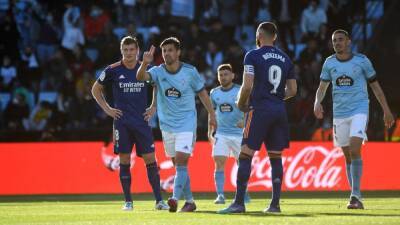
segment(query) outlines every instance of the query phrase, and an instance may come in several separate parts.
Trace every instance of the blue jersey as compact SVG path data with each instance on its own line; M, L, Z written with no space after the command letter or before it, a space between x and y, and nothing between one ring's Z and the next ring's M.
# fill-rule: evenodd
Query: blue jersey
M254 75L254 80L253 89L250 98L250 107L256 109L280 109L284 108L284 102L286 82L287 79L294 79L293 65L289 57L281 50L272 46L263 46L263 47L249 51L245 56L244 61L244 69L245 73Z
M141 64L137 63L134 69L129 69L123 65L122 61L109 65L100 75L97 81L101 84L104 85L109 82L112 83L112 87L114 103L114 107L122 111L123 115L118 121L125 124L132 126L136 126L147 125L147 123L144 119L143 113L144 113L147 106L147 86L146 82L138 81L136 78L136 74L138 69Z
M365 55L359 54L353 54L352 58L346 61L341 61L337 59L335 55L328 57L324 63L320 78L323 81L328 81L332 83L333 112L334 118L345 118L359 113L368 114L369 107L369 103L367 87L367 81L372 80L376 78L376 73L369 59Z
M211 90L210 95L212 102L216 112L216 117L218 126L215 134L220 134L228 136L242 136L242 128L237 127L237 124L241 121L243 121L244 117L243 113L238 109L235 103L237 100L237 95L241 86L234 84L229 90L225 90L220 86L215 88Z
M161 130L169 132L195 132L197 125L197 115L195 103L195 98L196 94L204 89L204 79L201 77L196 68L188 64L182 63L179 69L174 73L167 71L165 64L152 68L148 71L157 88L157 114L159 118L160 126Z

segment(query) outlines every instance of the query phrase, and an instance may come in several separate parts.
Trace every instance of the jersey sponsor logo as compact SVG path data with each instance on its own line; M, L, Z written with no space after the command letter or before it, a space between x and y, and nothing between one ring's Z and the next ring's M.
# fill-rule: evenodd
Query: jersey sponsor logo
M229 104L228 103L225 103L221 104L219 108L220 108L220 112L231 112L233 111L233 107Z
M352 78L346 75L343 75L339 77L336 80L336 85L339 86L353 86L354 82Z
M145 83L143 82L119 82L119 85L120 89L123 89L123 92L126 93L140 93L145 86Z
M122 73L119 77L119 79L125 79L125 77Z
M180 98L181 96L181 92L177 89L173 87L172 88L166 89L165 92L165 96L167 97L176 98Z

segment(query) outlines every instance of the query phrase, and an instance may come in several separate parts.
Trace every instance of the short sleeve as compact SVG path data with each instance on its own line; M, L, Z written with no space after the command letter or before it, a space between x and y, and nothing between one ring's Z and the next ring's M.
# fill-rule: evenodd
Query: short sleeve
M204 87L205 82L204 78L200 75L196 68L194 68L193 71L193 77L191 83L191 85L194 91L197 93L203 90L205 86Z
M329 70L327 63L328 64L327 60L325 60L324 64L323 64L320 76L320 80L323 81L331 82L330 81L332 80Z
M111 69L112 68L108 67L102 71L97 80L97 82L101 84L102 85L104 85L109 82L112 81L113 77L112 74Z
M214 96L215 92L215 89L212 89L210 92L210 98L214 109L215 109L217 104L216 104Z
M372 80L376 78L376 72L370 60L366 57L365 57L361 64L364 74L367 80Z
M147 71L150 75L151 79L155 84L157 81L158 76L159 74L159 68L161 67L157 66L153 66L155 67L149 67L146 69L148 69Z
M251 52L249 52L245 55L243 64L244 66L244 73L247 74L254 75L254 61L251 56L252 56Z

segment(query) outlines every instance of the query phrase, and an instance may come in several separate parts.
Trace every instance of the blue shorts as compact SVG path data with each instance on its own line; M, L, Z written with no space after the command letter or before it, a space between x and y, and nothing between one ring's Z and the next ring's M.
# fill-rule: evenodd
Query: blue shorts
M140 158L144 154L151 153L155 151L153 137L151 128L147 124L140 126L129 126L123 122L114 121L113 131L114 135L114 154L125 153L131 153L134 145L136 146L136 153Z
M247 113L245 121L245 127L243 133L242 145L246 144L250 149L258 151L261 147L262 143L264 143L268 151L281 151L284 149L289 147L289 127L288 122L287 115L286 111L278 111L256 110L254 109Z

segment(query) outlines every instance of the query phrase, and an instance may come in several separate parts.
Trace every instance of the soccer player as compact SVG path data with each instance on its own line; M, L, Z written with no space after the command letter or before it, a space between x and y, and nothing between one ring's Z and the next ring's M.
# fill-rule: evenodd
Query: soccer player
M119 155L120 163L120 180L125 199L123 210L133 210L131 194L131 177L130 166L132 147L136 145L136 152L138 156L143 158L146 165L148 180L152 188L156 201L155 209L160 210L167 210L169 207L163 200L161 195L159 170L156 162L153 138L151 129L146 120L150 117L149 112L155 110L150 110L146 113L147 97L147 83L136 80L136 73L139 67L140 63L137 59L139 51L138 41L135 37L127 36L121 40L120 48L122 56L122 60L108 66L101 74L95 83L92 88L92 93L97 102L107 115L111 116L114 120L113 131L114 129L114 152ZM111 82L113 91L114 107L110 106L104 98L104 85Z
M157 87L157 112L161 128L165 151L167 156L172 158L176 169L173 192L173 196L169 198L168 203L170 212L177 212L178 202L183 192L186 201L180 211L183 212L194 212L196 208L190 188L190 180L187 167L190 156L193 150L195 140L197 123L197 114L195 104L195 96L198 95L201 101L208 111L209 127L216 127L215 113L210 99L207 92L204 88L204 79L201 77L196 68L179 60L181 52L180 41L173 36L162 41L160 46L164 63L157 67L153 67L148 71L146 71L147 66L152 62L155 47L151 46L150 50L143 55L143 62L136 75L138 80L153 81Z
M283 168L281 155L284 148L289 147L289 133L288 120L284 100L289 98L295 95L297 91L297 86L293 71L293 65L289 57L283 52L274 46L274 42L277 37L277 30L276 25L270 22L263 22L258 27L256 33L256 43L258 48L250 51L245 55L244 62L244 67L243 82L239 92L238 107L241 111L246 112L245 125L243 136L241 151L239 157L239 166L237 176L237 187L234 202L227 208L218 211L218 213L240 213L245 212L244 197L251 170L251 164L254 153L260 149L263 142L266 146L270 160L272 175L272 200L269 206L264 212L280 212L280 206L279 204L283 173Z
M368 121L369 103L367 84L368 83L382 107L384 114L384 122L386 127L390 128L394 122L393 116L390 110L383 92L376 77L376 73L369 59L364 55L351 52L351 38L347 31L339 29L333 32L332 37L332 41L335 53L327 58L323 65L320 77L321 80L316 95L314 106L314 114L318 119L322 119L324 111L321 103L324 97L329 84L332 83L333 110L333 121L334 145L342 148L346 161L346 168L348 181L351 188L350 200L347 206L348 209L363 209L364 207L361 201L360 185L363 167L361 155L361 144L367 139L366 130Z
M221 64L217 70L220 86L211 90L210 95L213 105L216 110L216 116L218 125L218 129L216 131L212 128L208 128L208 136L210 141L213 146L213 150L212 154L215 164L215 168L214 177L217 196L216 200L213 202L216 204L225 204L224 189L225 177L224 173L226 160L231 154L237 161L239 157L244 122L243 114L236 106L237 95L241 86L233 83L234 75L231 64ZM245 202L251 201L246 191ZM214 137L212 133L216 132Z

